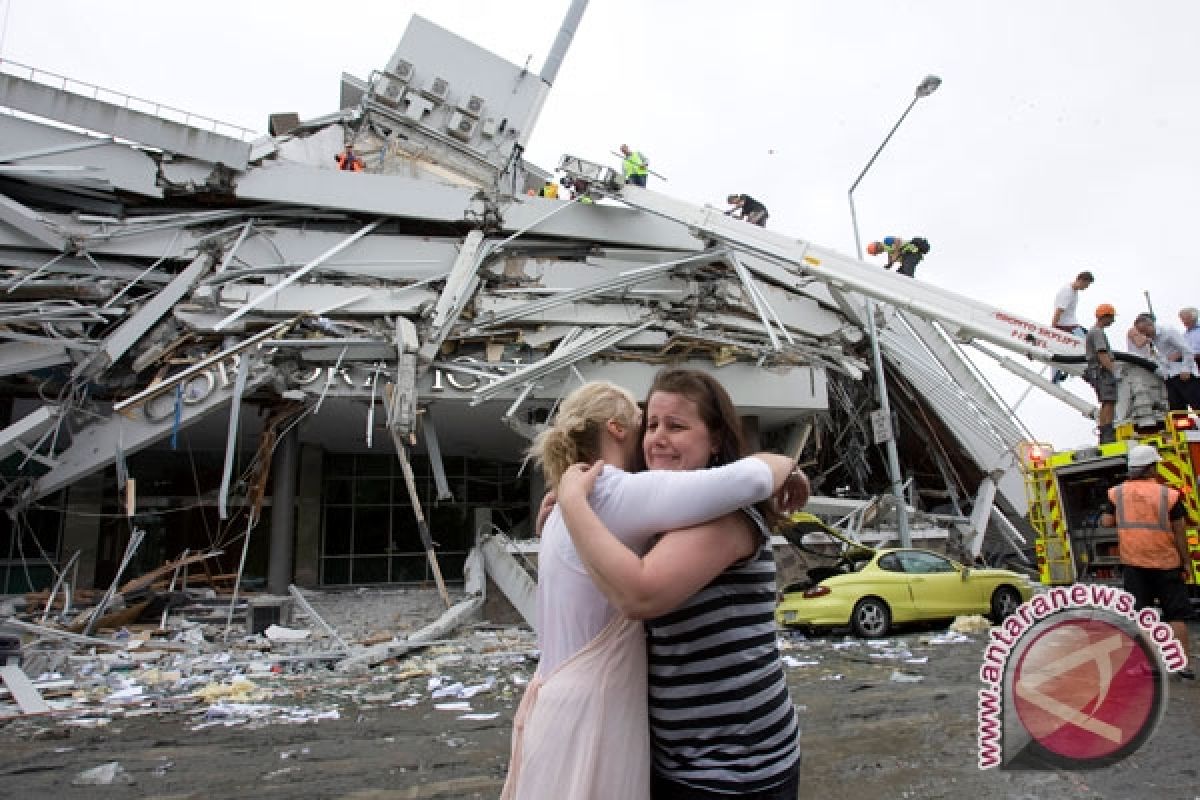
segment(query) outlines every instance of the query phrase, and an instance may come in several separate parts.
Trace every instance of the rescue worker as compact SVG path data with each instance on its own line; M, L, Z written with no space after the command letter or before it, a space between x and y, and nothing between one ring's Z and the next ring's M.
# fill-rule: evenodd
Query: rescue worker
M1086 270L1081 272L1068 284L1064 286L1056 293L1051 323L1052 327L1079 337L1086 336L1087 330L1079 322L1076 315L1076 310L1080 291L1085 290L1094 282L1094 274ZM1060 370L1055 370L1052 381L1057 384L1066 380L1069 374Z
M899 261L898 274L914 277L916 267L930 250L930 246L927 240L921 237L914 237L907 241L899 237L889 236L877 242L869 243L867 250L869 254L876 255L886 253L888 259L884 269L889 269Z
M723 213L731 215L735 218L739 218L761 227L765 227L765 223L769 215L765 205L746 194L732 194L727 196L727 202L734 207Z
M354 152L352 144L347 143L343 151L335 157L339 171L349 171L360 172L364 170L365 166L362 160Z
M1187 622L1191 615L1191 605L1185 581L1185 566L1190 564L1185 525L1185 512L1179 491L1156 481L1156 464L1162 460L1157 448L1140 443L1130 449L1128 455L1129 478L1108 491L1108 500L1100 520L1102 525L1117 528L1124 589L1133 595L1138 611L1157 602L1164 620L1169 624L1190 662L1191 654ZM1194 671L1189 667L1176 673L1186 679L1195 679Z
M1081 337L1086 334L1086 330L1077 319L1076 310L1080 292L1090 287L1095 279L1093 273L1085 270L1081 272L1068 284L1064 286L1056 293L1051 323L1054 328Z
M1193 352L1196 365L1200 369L1200 312L1194 307L1185 307L1177 313L1183 326L1184 336Z
M1126 347L1128 351L1153 361L1158 365L1158 373L1164 379L1170 410L1186 410L1189 406L1200 411L1200 380L1197 380L1194 351L1184 334L1169 328L1158 328L1154 313L1142 311L1135 319L1133 327L1127 332Z
M1113 423L1117 393L1115 362L1105 329L1115 321L1116 313L1114 306L1103 302L1095 310L1096 322L1085 336L1085 355L1087 363L1083 378L1095 391L1100 408L1096 418L1100 444L1115 442Z
M623 168L625 183L646 187L648 172L648 161L641 152L632 150L625 144L621 144L620 149L623 160Z
M571 199L584 204L592 204L594 201L590 193L591 190L590 183L582 179L563 178L563 185L568 186L567 181L569 181L569 188L572 194Z

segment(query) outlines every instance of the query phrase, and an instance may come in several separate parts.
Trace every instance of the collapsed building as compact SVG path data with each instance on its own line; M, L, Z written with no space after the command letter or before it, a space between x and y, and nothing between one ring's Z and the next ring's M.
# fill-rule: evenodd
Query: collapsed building
M877 501L902 476L914 537L953 538L969 552L1020 552L1025 497L1017 449L1028 433L963 350L967 342L1084 413L1090 406L996 351L1023 353L1079 372L1079 339L825 249L619 182L605 166L566 156L559 167L606 199L591 205L529 195L553 175L522 156L585 5L575 1L539 75L516 66L417 16L383 68L365 78L342 75L338 110L317 120L272 114L266 136L5 61L0 66L0 205L0 499L6 510L0 542L0 593L45 587L71 560L78 586L106 586L131 563L146 570L187 553L222 551L215 573L246 573L279 594L288 587L460 582L468 554L483 535L527 539L542 487L523 450L562 396L584 380L608 379L643 394L656 370L670 363L710 370L727 386L757 445L797 455L813 478L817 514L892 530L897 504ZM880 446L891 424L876 413L877 375L884 374L895 416L901 476L890 475ZM339 171L336 157L348 142L365 162L362 172Z

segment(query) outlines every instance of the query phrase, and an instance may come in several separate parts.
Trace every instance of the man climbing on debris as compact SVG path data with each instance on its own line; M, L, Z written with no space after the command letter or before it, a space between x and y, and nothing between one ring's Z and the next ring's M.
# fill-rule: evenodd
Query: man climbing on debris
M343 151L335 157L339 171L349 171L360 172L364 170L365 166L361 158L354 152L352 144L347 143Z
M765 205L746 194L732 194L727 197L727 202L734 207L728 210L724 214L731 215L735 218L744 219L752 224L764 227L769 214Z
M1055 296L1051 325L1057 329L1081 337L1085 336L1088 330L1079 323L1077 317L1077 305L1080 291L1085 290L1094 282L1094 275L1089 271L1081 271L1073 281L1060 289ZM1066 380L1068 373L1056 369L1052 379L1054 383L1060 383Z
M914 277L916 268L930 248L928 241L922 237L913 237L910 241L899 237L888 236L879 241L868 243L867 251L871 256L886 253L888 259L884 269L891 269L894 264L899 263L898 273L910 277Z
M1115 321L1116 313L1114 306L1104 302L1095 309L1096 322L1085 336L1085 353L1087 364L1083 378L1095 391L1100 408L1096 418L1100 445L1116 441L1113 423L1117 393L1117 381L1115 371L1115 362L1105 329Z
M1102 525L1117 528L1119 553L1125 590L1134 596L1137 611L1157 603L1185 653L1191 657L1187 620L1193 615L1185 582L1185 566L1190 564L1184 509L1180 491L1157 482L1157 465L1162 459L1157 449L1149 445L1139 444L1130 449L1128 455L1129 479L1111 489L1100 520ZM1190 667L1177 672L1182 678L1194 680L1195 674Z
M563 178L563 185L568 187L571 193L571 199L578 202L591 205L594 201L591 195L591 183L580 178L568 178Z
M626 144L622 144L619 151L623 157L623 167L625 183L646 187L649 170L648 161L640 151L633 151Z

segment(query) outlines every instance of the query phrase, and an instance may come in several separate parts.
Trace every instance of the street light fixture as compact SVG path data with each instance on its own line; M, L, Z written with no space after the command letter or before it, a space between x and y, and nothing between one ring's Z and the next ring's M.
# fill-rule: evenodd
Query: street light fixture
M934 75L927 75L916 87L913 98L848 190L848 196L857 256L859 260L863 260L863 253L853 195L855 190L918 100L931 94L941 85L941 79ZM898 532L903 547L911 547L911 536L908 523L907 507L904 497L902 476L900 470L896 438L894 429L889 431L885 444L889 474L896 511ZM880 411L890 428L892 418L875 318L875 304L869 297L864 300L872 351L873 371L877 386Z
M915 96L919 98L928 96L934 92L942 83L940 77L933 75L927 75L916 88L915 92Z

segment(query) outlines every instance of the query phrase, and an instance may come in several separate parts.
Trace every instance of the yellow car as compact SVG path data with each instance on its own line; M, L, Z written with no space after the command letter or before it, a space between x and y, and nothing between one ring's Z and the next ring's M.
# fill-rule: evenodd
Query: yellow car
M906 548L872 550L858 545L841 559L837 567L809 570L814 582L809 588L786 590L776 610L776 620L781 626L808 628L850 627L855 634L867 638L885 637L894 625L922 621L949 620L959 615L976 614L988 615L997 623L1032 597L1034 587L1027 576L1010 570L966 567L942 555L926 550Z

